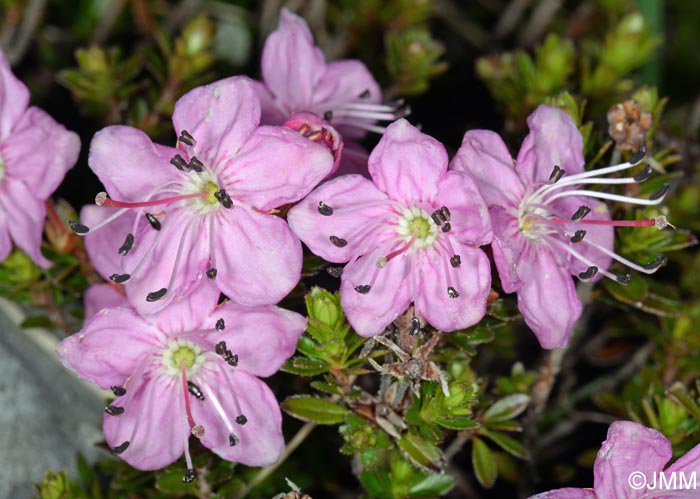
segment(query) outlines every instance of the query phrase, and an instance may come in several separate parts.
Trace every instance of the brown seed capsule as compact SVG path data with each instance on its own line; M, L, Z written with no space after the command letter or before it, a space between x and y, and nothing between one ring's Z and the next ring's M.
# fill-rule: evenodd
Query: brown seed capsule
M634 100L630 99L620 103L616 104L611 107L607 114L607 118L609 125L608 131L610 135L616 143L616 148L622 151L636 151L645 144L647 132L651 129L653 122L652 115L648 112L642 112L640 104Z

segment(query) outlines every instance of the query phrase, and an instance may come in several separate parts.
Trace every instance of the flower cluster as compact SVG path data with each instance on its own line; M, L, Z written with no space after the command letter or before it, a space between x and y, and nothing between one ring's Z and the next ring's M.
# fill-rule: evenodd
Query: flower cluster
M491 291L491 266L484 247L490 244L503 291L517 294L520 311L544 348L564 347L582 308L572 275L584 281L607 277L625 285L631 277L608 270L614 260L639 272L652 273L664 263L663 257L641 266L614 252L614 226L667 226L665 217L648 220L613 220L601 199L649 206L662 202L668 186L645 200L586 187L641 183L652 174L649 166L628 177L607 177L640 165L646 153L644 147L623 164L586 172L581 134L566 111L541 105L528 119L529 131L515 162L497 134L483 130L468 131L452 161L442 143L410 124L401 103L383 103L380 87L362 62L350 60L327 63L302 19L283 9L278 29L269 36L262 53L262 82L238 75L193 89L178 100L173 111L174 146L156 144L140 129L112 125L94 135L87 163L106 188L70 227L83 237L94 268L111 284L94 286L86 295L87 320L82 331L65 339L57 348L61 362L116 397L105 409L104 434L111 451L138 469L157 470L185 455L187 483L197 476L188 447L192 436L224 459L257 466L273 464L283 452L280 409L271 390L258 378L273 375L293 353L307 320L276 305L300 282L304 243L311 252L336 265L329 271L340 280L341 305L353 329L362 336L377 336L410 308L413 334L428 324L444 333L469 328L483 319ZM78 157L78 139L36 108L27 108L28 90L11 75L4 59L0 61L3 90L0 113L0 261L10 252L10 237L40 265L49 265L39 251L44 200ZM358 142L369 131L383 135L368 157ZM49 140L55 145L49 158L37 144Z

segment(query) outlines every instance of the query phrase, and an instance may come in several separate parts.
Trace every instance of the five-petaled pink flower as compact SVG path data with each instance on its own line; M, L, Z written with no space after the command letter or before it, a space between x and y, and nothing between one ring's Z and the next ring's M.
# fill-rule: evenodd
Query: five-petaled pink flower
M576 275L583 281L605 276L623 284L629 283L630 275L615 275L607 271L613 259L641 272L654 273L665 261L662 256L648 265L638 265L613 252L614 226L654 226L662 229L668 224L663 216L652 220L611 220L606 205L596 199L605 199L644 205L658 204L665 196L667 185L648 200L580 188L584 185L607 185L636 183L647 179L652 172L649 166L633 177L608 179L601 176L630 169L642 160L646 150L641 151L627 163L586 172L581 135L570 117L561 109L541 105L528 119L530 133L525 139L514 164L506 146L496 133L485 130L470 131L465 134L462 145L452 163L451 169L472 173L489 208L494 231L493 254L504 292L518 292L518 304L527 324L534 332L543 348L557 348L566 345L572 327L581 314L581 306L571 274Z
M470 176L462 172L447 172L448 158L443 145L402 119L390 125L369 158L371 181L359 175L346 175L326 182L289 212L289 225L314 253L331 262L349 262L342 273L341 293L342 305L352 326L363 336L377 335L413 302L416 316L414 324L418 326L421 315L437 329L451 331L471 326L483 317L490 286L490 267L487 257L477 246L491 242L492 233L487 208Z
M263 50L261 65L263 82L257 82L255 87L261 100L263 112L262 124L282 125L292 116L300 112L312 113L325 119L339 132L345 143L345 153L359 158L366 157L365 149L351 141L360 139L369 131L383 133L385 127L377 125L377 121L390 122L409 113L407 108L400 108L401 104L381 104L382 98L380 87L364 64L357 60L342 60L326 63L321 49L314 44L313 37L305 20L286 9L282 9L278 28L267 38Z
M634 422L618 421L611 424L607 436L598 453L594 466L594 489L567 488L548 491L529 498L532 499L662 499L681 498L690 499L697 498L698 494L693 485L684 486L680 483L681 477L692 485L691 477L700 469L700 445L696 446L664 470L673 454L670 442L662 433ZM675 484L675 488L662 485L669 482L674 475L678 480Z
M125 285L127 296L140 313L162 309L176 295L194 292L209 276L225 294L238 303L252 305L276 303L290 291L299 280L302 261L301 245L284 220L273 214L275 208L299 200L330 172L334 159L327 148L286 127L259 126L260 106L250 80L244 77L234 77L192 90L177 102L172 119L178 135L178 149L154 144L144 132L127 126L109 127L97 133L91 145L89 163L104 185L111 198L101 192L95 200L99 206L84 207L80 223L71 223L76 232L88 235L86 242L91 259L102 275Z
M254 466L268 466L278 459L284 448L279 405L270 389L257 376L272 376L294 352L298 339L305 327L305 319L298 314L272 306L245 307L230 302L217 306L218 291L211 287L207 291L171 303L163 312L142 317L123 299L122 308L104 308L89 320L82 331L63 340L56 350L63 364L104 389L111 389L116 398L105 410L103 426L105 438L112 451L137 469L148 470L161 469L184 455L188 466L184 481L193 481L195 474L189 451L189 439L192 434L222 458ZM104 287L94 289L93 301L114 301L113 292Z
M14 76L2 51L0 51L0 262L6 259L11 251L13 242L42 267L47 267L51 264L41 253L41 242L46 211L44 202L56 189L69 169L75 164L80 150L80 142L76 133L67 130L41 109L28 106L30 97L27 87Z

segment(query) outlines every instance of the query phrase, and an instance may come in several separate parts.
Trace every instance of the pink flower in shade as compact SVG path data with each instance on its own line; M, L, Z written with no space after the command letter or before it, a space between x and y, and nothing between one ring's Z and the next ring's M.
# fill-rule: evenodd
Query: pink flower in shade
M281 9L279 27L267 38L263 50L261 65L263 82L257 82L255 88L261 100L263 112L262 123L267 124L281 125L296 113L307 112L322 117L334 127L344 139L346 146L345 152L353 156L366 157L364 149L351 141L361 139L368 131L383 133L385 127L377 125L378 121L390 122L408 114L408 108L402 108L402 102L386 105L381 103L382 97L380 87L364 64L357 60L343 60L326 63L321 49L314 44L313 37L305 20L286 9Z
M218 291L210 292L198 293L187 299L173 302L163 312L142 317L124 300L120 308L104 308L89 320L82 331L63 340L56 349L61 361L79 375L104 389L111 389L116 398L105 410L103 429L106 441L113 452L139 470L161 469L185 454L187 469L184 481L192 481L195 475L189 451L189 436L193 435L222 458L252 466L266 466L276 461L284 449L279 405L270 389L258 377L272 376L294 352L298 339L305 327L305 319L298 314L272 306L247 307L228 302L217 307ZM92 299L98 301L113 300L110 290L97 288Z
M50 263L40 251L45 215L44 201L55 191L67 172L76 162L80 148L78 135L67 130L41 109L28 106L30 97L27 87L14 76L2 51L0 51L0 261L5 260L11 251L13 242L42 267L49 267Z
M645 181L652 172L649 167L634 177L605 179L604 175L629 169L641 161L646 151L640 151L630 162L588 172L584 170L582 137L568 114L557 108L542 105L527 119L530 130L514 163L505 145L496 133L484 130L469 131L465 134L462 145L451 165L451 169L472 173L489 208L494 229L493 254L504 292L518 292L518 304L527 324L534 332L543 348L559 348L567 343L572 326L581 314L581 306L571 274L584 281L605 276L623 284L629 283L630 275L615 275L607 271L613 259L643 273L653 273L665 262L662 257L647 265L638 265L613 252L614 226L654 226L662 229L668 224L663 216L653 220L612 221L605 205L597 199L606 199L644 205L654 205L663 201L668 185L649 199L641 199L587 189L581 186L629 184Z
M88 234L85 244L97 270L117 283L124 283L127 295L136 308L143 313L161 309L176 295L187 293L204 286L208 276L222 292L238 303L256 305L276 303L290 291L299 280L302 261L301 245L284 220L273 215L275 208L302 198L331 171L334 160L327 148L285 127L258 126L260 107L250 80L243 77L234 77L192 90L177 102L172 120L178 135L178 149L155 144L140 130L123 126L109 127L97 133L91 145L89 163L104 185L111 198L105 193L98 194L95 205L82 210L81 223L71 223L78 234Z
M461 172L447 172L447 152L440 143L401 119L390 125L369 159L370 180L358 175L346 175L326 182L289 212L289 225L313 252L331 262L349 262L342 273L341 294L342 305L352 326L363 336L377 335L413 302L416 316L421 316L438 329L452 331L473 325L483 317L490 286L490 269L487 257L477 246L491 242L492 235L487 208L470 176Z
M675 490L664 490L660 483L662 471L666 479L670 480L674 472L679 480L683 472L688 480L700 467L700 445L696 446L664 470L672 456L672 447L667 438L658 431L633 422L618 421L611 424L607 436L598 453L594 466L594 489L565 488L542 493L529 499L665 499L678 498L693 499L698 497L698 492L694 488L684 489L680 486Z

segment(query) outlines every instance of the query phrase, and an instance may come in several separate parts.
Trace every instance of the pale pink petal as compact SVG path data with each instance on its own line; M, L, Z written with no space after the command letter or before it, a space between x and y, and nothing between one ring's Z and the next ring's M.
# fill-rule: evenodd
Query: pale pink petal
M518 268L522 261L522 254L527 245L524 237L519 228L519 223L516 216L501 206L494 206L489 210L494 233L492 244L493 255L503 290L507 293L515 292L520 288L521 283L518 273Z
M284 449L284 440L281 427L281 414L279 405L273 393L265 383L242 370L234 369L224 365L235 394L239 401L243 415L248 419L244 426L234 422L238 414L229 389L229 384L223 379L223 375L216 367L208 367L208 372L201 374L194 380L204 391L205 401L193 400L192 405L193 416L196 422L204 426L205 430L202 443L224 459L252 466L268 466L277 461ZM229 438L230 432L221 415L215 409L211 401L212 392L221 405L239 443L230 447Z
M257 212L242 206L233 206L231 214L219 212L215 234L214 248L216 259L216 266L221 276L227 278L216 278L216 282L223 293L236 302L246 305L263 305L277 303L291 291L300 279L302 260L302 246L285 221L278 217Z
M450 164L451 169L469 172L475 180L486 203L490 206L496 205L505 206L517 206L524 196L525 190L521 181L514 168L513 160L506 146L498 134L487 130L474 130L466 133L463 138L462 144Z
M677 474L684 473L689 479L693 471L697 473L700 468L700 445L696 445L676 461L666 470L666 474L670 476L671 473L676 472Z
M103 309L108 308L126 308L130 307L129 303L125 295L119 293L114 285L106 284L94 284L86 291L84 296L85 312L85 321L89 320L97 313Z
M326 120L313 113L304 112L296 114L284 122L283 126L291 129L299 133L308 139L324 147L333 156L333 164L331 169L325 178L327 178L337 171L341 158L344 147L343 139L336 129Z
M126 126L111 126L101 130L95 134L90 147L88 163L105 187L111 198L119 200L134 201L144 201L145 196L156 188L168 182L185 176L168 162L179 152L175 149L155 145L145 133L138 129Z
M382 96L380 87L364 63L357 60L340 60L328 64L322 77L318 83L313 96L314 104L310 110L321 116L328 111L336 111L331 121L345 139L361 138L367 133L360 129L351 125L351 123L362 122L373 124L375 120L362 119L355 117L345 117L341 116L343 105L348 103L377 104L381 102ZM360 97L368 92L369 96Z
M58 357L65 366L76 371L81 378L91 381L106 390L115 385L121 386L127 378L135 372L148 353L162 342L164 334L149 324L131 309L118 308L116 309L104 309L88 320L83 330L68 337L59 343L56 350Z
M381 334L386 326L388 325L407 309L412 300L411 282L409 278L410 266L406 253L401 254L390 261L385 267L380 269L376 264L377 257L383 256L389 251L385 248L378 248L345 267L343 272L340 292L342 305L350 324L359 335L368 337ZM354 290L357 285L367 285L372 283L370 291L364 294Z
M193 89L178 100L173 113L173 123L175 131L178 135L184 130L190 133L196 141L194 152L199 159L210 165L218 165L222 158L235 156L258 125L260 118L260 104L251 80L242 76L235 76Z
M22 114L27 108L30 97L29 91L25 85L13 74L2 50L0 50L0 140L7 138L10 133Z
M143 315L158 312L180 297L194 292L203 286L209 286L208 280L205 274L209 267L209 223L186 209L169 213L159 219L162 227L160 231L153 230L150 226L146 226L142 232L136 234L134 248L122 260L121 271L131 276L130 280L124 284L127 296L134 307ZM147 301L148 294L163 289L169 289L164 298L151 302ZM154 240L158 241L149 253ZM177 253L181 256L177 262ZM143 259L144 263L137 269Z
M148 317L148 321L153 324L157 324L159 329L172 336L183 332L200 331L206 328L210 332L214 331L213 311L217 306L220 296L215 280L203 277L191 283L181 292L175 294L160 311Z
M468 173L449 171L438 184L438 191L435 202L436 206L446 206L451 214L451 233L459 242L475 245L482 245L490 243L493 236L489 211L474 181Z
M124 214L104 227L84 236L86 249L91 262L95 269L107 281L112 274L122 273L123 258L118 251L123 244L127 234L131 232L136 213L132 210ZM95 227L101 222L118 211L118 208L102 207L95 205L85 205L80 212L80 223L90 227ZM156 236L155 231L149 228L149 232L145 232L151 238ZM147 242L140 237L139 244L147 246L151 239Z
M574 282L567 270L561 267L546 247L538 247L533 249L528 262L520 265L521 269L527 267L528 276L520 275L522 284L518 292L518 306L524 317L526 323L535 334L542 347L546 349L561 348L567 343L572 327L581 314L582 306L577 294Z
M371 228L373 224L386 225L382 221L393 216L390 202L385 194L378 190L371 181L358 175L346 175L324 183L288 212L288 222L294 232L314 253L331 262L341 263L349 261L353 256L369 250L378 243ZM339 248L330 241L329 236L335 236L347 241L347 245ZM333 209L333 215L327 216L319 212L319 206L321 202Z
M223 155L221 161L227 165L219 175L227 192L237 199L261 211L267 211L285 204L297 201L306 195L324 178L329 174L334 165L334 158L328 148L304 137L297 132L285 127L270 127L264 126L256 129L238 152L232 151Z
M649 484L653 482L653 473L661 471L672 456L672 450L670 442L660 432L633 422L625 421L616 421L609 427L607 438L603 443L598 453L594 468L594 487L597 499L633 499L642 495L639 491L630 488L629 477L634 472L644 473Z
M322 52L314 43L312 35L304 19L292 13L286 9L281 9L279 27L270 34L264 45L261 63L262 75L266 85L279 104L288 111L288 117L296 112L309 111L315 99L314 92L325 71L325 60Z
M46 199L54 192L63 179L66 173L76 162L80 148L80 141L77 134L67 130L41 109L32 106L23 114L8 138L0 146L0 154L5 163L6 173L10 177L24 181L37 198Z
M6 223L11 237L17 246L30 256L35 263L44 268L51 266L51 262L44 257L41 252L41 246L45 215L45 207L43 201L38 199L30 189L21 181L6 177L0 183L0 209L4 209L7 221Z
M238 368L251 374L264 377L269 376L278 371L284 362L294 354L297 342L306 327L306 319L299 314L274 306L248 307L228 302L210 313L205 327L213 328L217 320L224 319L224 327L223 331L203 336L202 340L209 343L212 351L218 342L225 341L228 349L238 356L239 361Z
M563 488L541 493L531 497L528 499L601 499L596 497L596 495L593 490L589 489L571 488Z
M180 383L174 377L163 376L147 380L142 386L127 386L127 395L115 400L114 404L126 408L123 414L116 416L104 415L103 430L107 444L111 447L119 446L126 441L130 441L129 447L118 456L138 470L158 470L172 463L182 456L185 448L185 439L190 437L184 407L184 402ZM138 420L138 429L132 441L132 432Z
M284 108L274 97L270 92L265 84L259 81L253 80L252 83L254 89L259 99L261 108L261 112L260 125L275 125L280 126L290 117L289 113Z
M613 226L595 225L588 225L584 223L572 223L564 226L570 234L574 234L576 230L585 230L586 234L583 241L572 245L575 250L594 263L599 269L606 270L611 266L612 258L590 244L594 243L610 251L614 251L614 230ZM577 211L580 206L588 206L592 211L582 220L611 220L610 214L605 203L590 198L576 197L560 198L552 203L553 208L565 219L570 220L571 216ZM587 270L588 265L575 258L571 257L569 261L569 269L572 274L576 275ZM597 280L603 277L599 272L592 280Z
M516 169L523 179L527 179L527 183L548 183L555 165L565 170L566 174L571 175L583 172L585 164L582 137L571 117L564 111L556 107L541 105L527 119L530 132L523 142L516 161Z
M7 216L3 208L0 207L0 262L4 261L8 257L12 250L12 243L7 225Z
M382 138L370 155L368 166L370 174L378 188L389 195L392 199L410 202L425 202L432 201L437 193L437 186L447 170L448 158L444 146L432 137L422 133L405 119L400 119L388 126Z
M489 260L482 250L460 244L453 240L452 244L462 260L459 267L453 269L448 260L452 256L445 251L426 250L420 255L415 256L419 283L416 299L416 310L432 325L438 329L447 332L466 328L479 322L485 314L487 298L490 290L491 276ZM451 298L448 293L448 286L459 292L459 296Z

